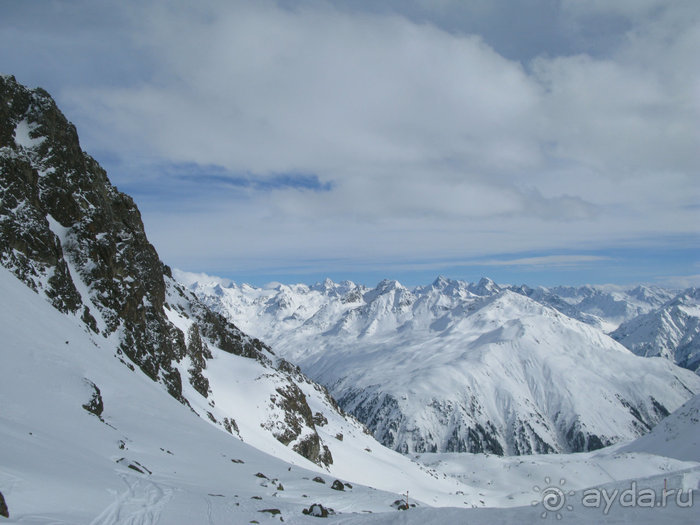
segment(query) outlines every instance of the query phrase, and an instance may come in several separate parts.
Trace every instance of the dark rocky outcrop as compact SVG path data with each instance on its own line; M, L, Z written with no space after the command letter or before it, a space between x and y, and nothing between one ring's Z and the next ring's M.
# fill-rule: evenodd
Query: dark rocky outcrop
M315 425L315 426L320 427L324 426L328 424L328 420L327 419L322 413L318 412L316 412L313 416L313 421Z
M6 518L10 518L8 507L1 491L0 494L0 516L2 516Z
M391 505L391 507L397 510L409 510L409 508L413 508L417 505L412 503L410 504L405 500L395 500Z
M341 481L336 479L331 485L331 489L339 491L343 491L345 490L345 486Z
M137 461L131 461L125 458L119 458L115 463L126 465L126 467L132 470L145 475L146 474L151 475L152 471L147 468L143 465Z
M239 428L236 422L233 418L225 417L222 422L225 430L231 434L236 434L240 439L240 433Z
M193 323L188 330L187 339L187 352L192 364L188 371L190 384L204 397L208 397L210 391L208 379L202 373L206 366L206 360L213 357L206 343L201 339L199 327Z
M318 503L314 503L309 508L301 510L304 515L325 518L330 515L334 515L335 513L334 509L324 507L324 506Z
M308 433L302 437L302 434L306 428L315 428L313 417L310 409L306 401L306 397L299 387L293 381L289 380L286 385L276 388L277 395L270 396L270 401L272 405L282 410L285 415L283 422L279 422L271 429L275 437L281 442L286 445L296 440L292 447L294 451L316 463L326 465L332 464L333 460L330 450L322 444L317 432Z
M588 432L583 424L577 418L567 430L565 435L566 440L570 447L572 452L580 452L597 450L613 444L612 441L603 436L599 436Z
M104 410L104 406L100 390L93 382L87 379L84 379L85 383L91 390L91 395L90 400L86 403L82 405L85 410L93 414L102 420L101 416Z

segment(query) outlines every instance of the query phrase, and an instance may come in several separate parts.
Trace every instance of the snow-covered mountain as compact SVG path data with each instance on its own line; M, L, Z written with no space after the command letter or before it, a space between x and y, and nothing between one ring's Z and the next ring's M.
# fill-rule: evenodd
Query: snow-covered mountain
M541 287L532 288L524 285L510 288L539 302L556 309L568 316L601 329L606 332L612 331L622 323L640 315L647 313L661 306L674 297L675 292L660 287L640 285L631 288L609 285L588 285L576 287L569 286Z
M680 366L697 372L700 368L700 341L698 337L700 330L700 306L697 289L691 288L680 291L642 285L631 288L609 285L599 286L533 288L522 286L508 288L558 310L568 316L601 329L636 354L647 357L658 356L666 358Z
M643 434L700 389L700 378L661 359L640 359L595 327L579 322L522 294L484 279L474 285L439 277L432 285L409 290L396 281L383 280L374 290L348 282L336 284L328 280L318 285L277 285L263 289L175 271L175 277L189 286L203 301L272 346L316 380L327 386L343 408L364 422L382 443L401 452L449 451L490 452L498 454L523 454L590 450Z
M684 291L660 307L624 323L610 335L637 355L646 356L661 356L683 367L700 373L700 291L694 287Z
M260 444L265 450L278 442L318 465L329 466L334 461L327 441L337 434L362 433L362 425L342 413L324 388L310 381L294 366L278 356L262 342L245 334L222 316L208 308L171 278L170 269L161 262L153 246L148 242L138 209L132 199L111 185L104 170L80 148L77 133L45 91L38 89L31 91L18 84L13 77L0 77L0 167L3 175L0 190L0 262L34 291L45 297L59 311L80 321L96 340L110 343L106 346L127 367L144 374L162 386L175 399L237 438ZM335 430L330 437L318 430L327 425ZM255 410L237 401L242 397L249 400Z

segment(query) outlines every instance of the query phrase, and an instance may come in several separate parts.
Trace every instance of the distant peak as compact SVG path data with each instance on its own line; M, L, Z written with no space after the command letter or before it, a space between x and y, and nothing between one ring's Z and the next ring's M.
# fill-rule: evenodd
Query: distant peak
M482 277L476 285L469 285L469 291L477 295L484 296L493 294L498 293L501 289L494 281L487 277Z
M377 290L382 292L397 289L403 289L404 287L399 281L395 280L388 279L384 279L376 286Z
M335 291L337 287L337 284L329 278L327 276L322 282L318 282L309 288L316 291L325 292Z
M671 304L686 304L695 303L700 300L700 294L697 288L693 287L684 290L671 300Z
M433 281L432 286L435 288L439 289L443 289L450 284L450 280L444 276L440 275Z

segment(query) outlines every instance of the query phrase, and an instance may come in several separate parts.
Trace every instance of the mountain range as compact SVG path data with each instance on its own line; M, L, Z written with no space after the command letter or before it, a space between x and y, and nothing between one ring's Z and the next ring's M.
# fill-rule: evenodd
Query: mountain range
M675 295L661 288L639 287L628 290L590 287L553 289L501 286L485 278L474 284L439 277L431 285L408 289L396 281L384 280L373 289L347 281L338 284L328 280L313 286L277 284L263 289L238 284L217 278L175 271L175 277L212 308L271 345L311 377L326 386L342 407L366 424L381 443L400 452L486 452L498 454L521 454L588 451L642 435L699 389L699 376L673 365L669 359L641 359L600 329L639 315L655 316L659 305L666 306Z

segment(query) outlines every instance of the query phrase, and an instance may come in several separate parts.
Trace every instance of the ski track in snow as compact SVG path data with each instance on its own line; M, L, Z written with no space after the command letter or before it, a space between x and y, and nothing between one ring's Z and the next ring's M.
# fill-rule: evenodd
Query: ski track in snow
M161 511L173 495L173 490L150 481L124 474L119 474L127 487L125 491L117 495L116 500L89 524L91 525L156 525L159 521Z

